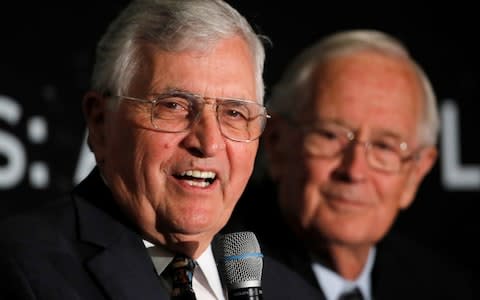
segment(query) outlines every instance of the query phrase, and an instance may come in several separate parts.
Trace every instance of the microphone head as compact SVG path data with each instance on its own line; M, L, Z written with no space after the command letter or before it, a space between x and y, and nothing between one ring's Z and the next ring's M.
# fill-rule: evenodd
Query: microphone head
M253 232L243 231L245 232L237 232L220 235L214 240L212 248L222 280L225 282L228 290L240 289L254 287L261 287L261 280L263 265L263 258L257 238Z

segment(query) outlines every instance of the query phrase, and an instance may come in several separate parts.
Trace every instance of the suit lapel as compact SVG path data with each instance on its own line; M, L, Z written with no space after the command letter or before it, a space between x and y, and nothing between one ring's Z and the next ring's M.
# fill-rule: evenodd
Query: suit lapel
M114 300L120 299L133 300L163 299L168 300L169 296L159 280L150 257L143 244L141 237L134 231L132 226L127 222L115 204L109 190L107 189L97 171L93 171L91 175L74 191L74 195L77 211L80 240L97 246L99 250L85 262L88 269L110 298Z
M125 236L119 241L102 251L96 256L91 259L87 264L93 275L104 288L106 292L110 295L111 299L169 299L166 291L162 286L157 276L150 258L147 254L141 240L134 240L130 237Z

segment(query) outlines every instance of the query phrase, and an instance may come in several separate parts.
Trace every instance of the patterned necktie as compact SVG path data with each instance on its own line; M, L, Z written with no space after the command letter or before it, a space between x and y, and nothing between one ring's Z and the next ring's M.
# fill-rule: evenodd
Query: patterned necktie
M171 300L196 300L196 298L192 287L193 271L195 267L195 262L190 258L182 254L177 254L167 268L164 273L167 272L165 275L171 279L172 286L171 295Z
M358 287L357 287L351 291L347 292L344 293L340 295L339 300L362 300L364 299Z

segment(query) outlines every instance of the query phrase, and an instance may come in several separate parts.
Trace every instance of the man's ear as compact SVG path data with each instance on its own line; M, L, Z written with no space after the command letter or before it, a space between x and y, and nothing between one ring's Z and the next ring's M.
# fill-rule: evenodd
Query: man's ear
M421 183L425 177L431 170L437 160L438 152L435 146L431 146L425 148L420 151L419 156L412 167L413 168L410 172L409 177L407 180L405 190L399 204L401 209L405 209L410 206L414 199Z
M90 149L95 155L97 163L103 161L104 157L105 129L105 116L107 108L107 102L104 96L94 91L90 91L85 94L82 103L82 108L88 131L87 142Z
M289 130L287 122L284 118L277 114L271 113L272 118L268 120L265 130L262 137L264 147L269 171L271 178L275 181L280 177L283 170L285 170L284 163L286 161L287 149L285 144L288 139Z

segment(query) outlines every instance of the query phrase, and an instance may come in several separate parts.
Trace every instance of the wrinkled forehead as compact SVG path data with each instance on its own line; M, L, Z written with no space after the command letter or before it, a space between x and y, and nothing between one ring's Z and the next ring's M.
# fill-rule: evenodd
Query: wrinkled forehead
M138 72L131 82L130 89L149 94L158 94L170 89L186 90L192 93L214 98L223 97L227 98L254 99L260 102L258 95L255 69L253 57L248 46L240 36L221 40L214 44L207 50L188 50L177 52L164 51L147 44L142 48L143 64L137 68Z
M403 58L394 57L373 52L360 52L347 55L338 56L318 66L313 78L310 99L301 112L301 118L313 121L323 119L337 120L353 128L371 130L376 132L391 131L409 140L416 139L418 128L421 119L423 107L423 89L417 73L411 64Z

